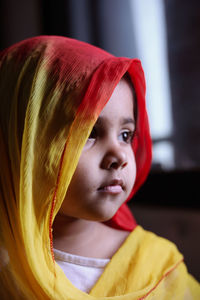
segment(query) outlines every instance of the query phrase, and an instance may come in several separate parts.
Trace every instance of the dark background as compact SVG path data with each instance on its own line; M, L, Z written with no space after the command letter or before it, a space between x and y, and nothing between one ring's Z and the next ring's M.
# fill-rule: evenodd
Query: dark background
M175 154L175 168L167 171L158 165L153 165L151 172L145 184L129 204L138 222L146 228L175 242L185 256L185 260L190 272L200 280L200 236L199 232L200 226L200 203L199 198L200 176L200 75L200 0L161 0L164 5L167 29L168 58L172 103L173 133L168 139L173 143ZM60 0L56 1L50 0L18 0L0 0L0 49L26 38L38 35L61 35L79 39L96 45L118 56L134 57L137 53L134 41L134 33L131 17L130 0ZM153 139L153 143L158 142Z

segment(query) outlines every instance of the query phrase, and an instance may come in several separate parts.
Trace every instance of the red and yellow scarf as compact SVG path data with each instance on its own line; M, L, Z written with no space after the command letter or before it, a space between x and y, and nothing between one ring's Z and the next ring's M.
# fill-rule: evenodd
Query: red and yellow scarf
M139 60L115 57L98 48L79 41L63 37L49 36L40 36L23 41L1 52L0 57L0 154L1 160L0 189L0 280L2 299L69 299L73 300L90 299L107 299L106 289L110 289L109 283L104 282L103 292L96 292L94 296L85 294L74 287L54 261L52 247L52 224L66 194L70 181L75 170L83 147L101 111L121 78L128 72L136 92L137 104L137 113L136 134L132 145L136 160L137 174L135 184L129 200L144 181L149 171L151 160L151 143L147 115L145 105L145 83L143 71ZM131 231L136 225L133 217L124 203L108 225ZM121 299L139 299L125 295L120 291L121 295L115 293L108 299L114 299L116 295ZM128 294L132 293L129 286Z

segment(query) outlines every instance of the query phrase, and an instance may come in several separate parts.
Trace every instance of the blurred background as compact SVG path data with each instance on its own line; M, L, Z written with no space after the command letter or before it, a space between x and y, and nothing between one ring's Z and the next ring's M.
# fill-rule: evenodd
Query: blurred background
M135 57L141 59L146 76L147 90L147 105L150 121L150 125L153 143L153 162L151 171L146 182L129 204L138 223L146 228L175 242L180 250L184 254L186 263L190 272L200 281L200 199L199 195L200 179L200 55L200 1L196 0L74 0L18 0L0 0L0 45L1 49L26 38L38 35L62 35L85 41L100 47L118 56Z

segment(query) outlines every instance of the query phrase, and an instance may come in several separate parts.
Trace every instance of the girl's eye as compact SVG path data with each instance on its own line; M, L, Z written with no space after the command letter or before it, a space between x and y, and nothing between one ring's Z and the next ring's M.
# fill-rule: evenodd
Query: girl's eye
M89 137L87 138L90 139L96 139L97 137L97 131L95 127L94 126L91 132Z
M97 131L95 127L93 127L93 128L84 147L85 150L89 149L96 141L97 137Z
M133 139L134 133L135 132L127 130L122 132L121 132L120 136L120 140L121 140L126 143L131 143Z

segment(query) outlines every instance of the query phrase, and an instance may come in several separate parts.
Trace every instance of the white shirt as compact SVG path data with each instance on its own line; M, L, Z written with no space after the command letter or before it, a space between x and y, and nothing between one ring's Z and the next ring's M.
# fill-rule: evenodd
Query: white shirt
M90 258L76 255L75 255L68 253L55 249L54 250L54 254L56 263L59 265L64 272L67 278L79 289L87 293L88 293L96 282L103 272L105 267L111 259Z

